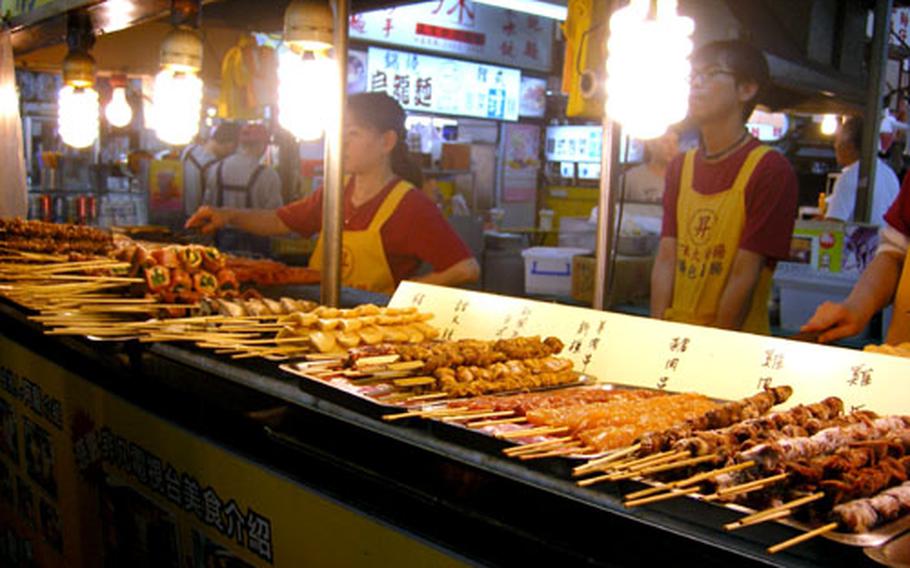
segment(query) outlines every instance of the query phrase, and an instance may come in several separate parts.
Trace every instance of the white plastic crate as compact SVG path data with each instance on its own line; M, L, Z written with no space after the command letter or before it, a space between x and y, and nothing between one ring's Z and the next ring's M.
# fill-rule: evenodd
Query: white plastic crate
M578 255L590 254L590 249L561 247L534 247L522 251L525 265L525 293L530 294L538 294L560 296L570 296L572 287L572 272L573 258Z

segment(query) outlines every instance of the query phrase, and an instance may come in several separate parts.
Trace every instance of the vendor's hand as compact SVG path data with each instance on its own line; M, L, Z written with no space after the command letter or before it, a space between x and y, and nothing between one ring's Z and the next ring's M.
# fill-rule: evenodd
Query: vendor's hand
M830 302L825 302L816 311L810 320L801 328L801 332L822 332L819 338L819 342L826 343L839 339L859 334L864 328L866 324L858 314L846 305Z
M213 233L227 225L229 221L229 216L226 210L206 206L202 206L191 216L185 224L185 228L189 229L198 227L203 234L208 234Z

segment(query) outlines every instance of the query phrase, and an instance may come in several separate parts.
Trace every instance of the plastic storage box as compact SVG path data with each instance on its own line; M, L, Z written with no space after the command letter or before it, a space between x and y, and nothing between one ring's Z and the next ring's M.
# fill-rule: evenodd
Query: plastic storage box
M590 249L561 247L534 247L522 251L525 267L525 294L532 294L570 297L572 289L572 276L573 258L578 255L590 254Z

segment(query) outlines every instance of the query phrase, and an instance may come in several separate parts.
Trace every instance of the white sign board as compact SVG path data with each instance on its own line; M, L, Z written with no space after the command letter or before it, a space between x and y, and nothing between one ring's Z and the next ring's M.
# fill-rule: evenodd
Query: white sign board
M828 396L839 396L848 409L867 409L882 413L910 414L910 399L907 395L907 378L910 374L910 359L711 328L675 323L628 315L403 281L389 304L396 307L415 305L436 315L430 322L441 330L443 339L477 338L492 339L534 335L559 337L566 345L563 355L574 361L578 370L591 374L601 381L674 391L695 391L717 398L733 400L752 395L766 385L790 385L795 392L785 406L816 402Z
M368 53L368 91L385 91L408 110L500 120L516 121L518 117L521 79L520 70L490 65L454 60L375 47L370 47Z
M355 14L350 18L349 33L351 39L402 46L410 48L463 56L472 59L543 71L550 71L554 28L553 20L474 3L469 0L437 0Z
M602 126L551 126L546 129L546 139L545 154L547 161L562 162L600 162L601 158L602 138Z

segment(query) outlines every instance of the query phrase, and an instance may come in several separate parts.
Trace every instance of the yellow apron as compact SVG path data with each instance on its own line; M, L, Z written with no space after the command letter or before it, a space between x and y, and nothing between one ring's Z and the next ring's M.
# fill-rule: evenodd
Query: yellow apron
M908 252L904 260L902 272L893 304L894 306L891 324L888 331L886 343L892 345L898 345L910 341L910 306L910 252Z
M383 226L393 214L401 201L413 186L401 179L383 201L366 230L352 231L344 230L342 234L342 281L343 285L373 292L392 294L395 289L395 281L388 263L381 236L381 230ZM321 232L309 264L310 268L321 269L324 245Z
M762 157L771 149L766 146L759 146L750 152L730 188L719 193L708 195L699 194L693 187L694 166L696 150L689 150L684 158L677 209L677 251L672 305L664 314L665 319L708 326L715 320L719 302L728 280L739 245L746 220L745 187ZM742 330L753 333L770 334L767 304L770 295L773 271L766 266L761 271Z

